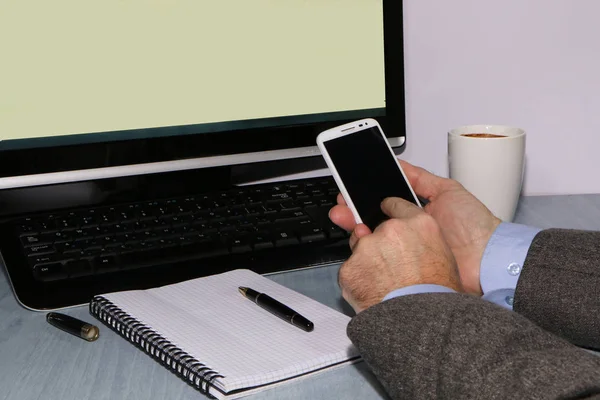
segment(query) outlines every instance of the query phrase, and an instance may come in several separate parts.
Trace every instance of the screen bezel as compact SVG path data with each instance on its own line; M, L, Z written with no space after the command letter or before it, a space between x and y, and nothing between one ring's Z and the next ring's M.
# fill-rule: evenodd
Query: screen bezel
M324 123L288 124L265 128L241 129L233 131L194 134L189 127L174 127L152 128L158 137L7 150L0 152L0 189L140 174L170 171L299 157L314 156L319 154L316 144L316 137L321 131L352 121L344 118L344 113L340 113L339 119ZM406 133L405 120L403 26L402 20L403 12L402 1L383 0L384 34L385 89L386 103L385 116L376 118L388 138L395 147L404 146ZM360 86L355 90L360 96Z

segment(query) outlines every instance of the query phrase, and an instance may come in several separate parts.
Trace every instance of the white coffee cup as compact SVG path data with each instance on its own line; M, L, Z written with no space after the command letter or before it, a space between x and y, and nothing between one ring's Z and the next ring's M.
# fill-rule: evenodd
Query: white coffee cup
M462 184L465 188L479 199L492 213L505 222L512 222L521 193L523 178L526 141L526 132L519 128L497 125L470 125L456 128L448 132L448 150L449 176ZM479 135L478 137L466 135Z

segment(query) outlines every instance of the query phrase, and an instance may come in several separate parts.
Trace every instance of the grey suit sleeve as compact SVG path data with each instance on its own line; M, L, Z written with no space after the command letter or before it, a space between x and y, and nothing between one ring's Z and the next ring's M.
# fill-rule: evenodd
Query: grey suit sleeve
M558 335L581 347L600 349L600 232L552 229L540 232L534 239L528 253L516 288L513 309L545 329Z
M366 362L393 399L465 398L486 399L596 398L595 394L600 393L600 358L574 346L542 329L522 316L470 295L443 293L411 295L395 298L371 307L354 317L348 327L348 335L359 350Z

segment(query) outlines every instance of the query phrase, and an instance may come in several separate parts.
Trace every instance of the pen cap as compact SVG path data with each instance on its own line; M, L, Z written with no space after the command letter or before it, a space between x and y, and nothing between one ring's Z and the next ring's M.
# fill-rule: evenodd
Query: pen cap
M73 317L61 313L49 312L46 317L48 323L64 331L90 342L96 340L99 336L99 328L91 324L85 322Z
M80 334L79 336L83 339L89 341L95 341L99 336L99 328L93 325L89 324L85 324L81 329Z

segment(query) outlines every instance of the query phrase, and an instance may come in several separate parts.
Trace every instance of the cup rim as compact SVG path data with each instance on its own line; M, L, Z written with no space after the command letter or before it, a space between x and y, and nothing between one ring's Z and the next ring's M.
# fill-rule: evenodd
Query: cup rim
M492 140L503 140L519 138L525 136L526 133L524 129L513 126L504 125L488 124L475 124L473 125L464 125L456 127L447 132L448 134L456 137L460 137L466 140ZM470 132L465 132L465 130L473 132L470 133L484 133L491 129L503 131L514 131L516 134L497 138L479 138L463 136L464 134ZM495 133L499 135L502 133L490 132L488 133Z

